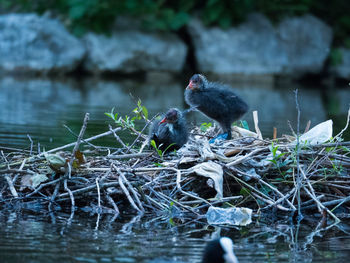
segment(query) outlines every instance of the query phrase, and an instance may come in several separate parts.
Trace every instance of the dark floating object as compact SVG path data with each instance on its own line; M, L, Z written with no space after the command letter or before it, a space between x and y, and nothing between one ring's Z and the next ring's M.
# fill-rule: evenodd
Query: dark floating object
M184 115L181 111L175 108L170 108L166 113L161 120L155 120L152 124L150 131L150 141L154 140L158 148L163 151L165 150L168 152L179 149L181 147L187 142L188 138L188 134L186 122Z
M221 237L221 238L213 240L208 242L206 246L203 254L202 263L238 263L237 257L235 255L233 249L233 243L231 239L227 237Z
M235 255L233 249L233 243L231 239L227 237L222 237L208 242L204 250L202 257L202 263L238 263L237 257ZM174 261L170 261L165 259L155 259L147 262L150 263L175 263ZM184 263L182 262L176 261L176 263Z
M219 135L221 138L228 139L232 139L231 130L231 124L242 117L248 110L248 105L227 86L218 83L210 82L201 74L194 74L191 78L185 92L185 97L186 103L190 105L192 109L195 108L219 123L222 129L225 134Z

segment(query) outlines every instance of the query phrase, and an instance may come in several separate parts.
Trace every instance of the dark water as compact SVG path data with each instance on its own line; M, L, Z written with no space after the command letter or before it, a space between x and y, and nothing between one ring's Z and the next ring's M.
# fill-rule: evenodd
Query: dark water
M103 113L109 111L114 107L119 114L132 116L131 111L135 108L138 97L149 110L151 116L156 113L164 111L171 107L177 107L182 109L186 107L183 97L183 91L187 80L179 80L165 76L151 76L144 79L101 80L88 78L82 80L70 79L59 80L45 79L22 79L11 77L0 78L0 145L22 148L29 147L30 141L27 135L29 135L36 146L39 142L42 148L49 149L77 140L63 125L68 126L78 134L86 111L90 113L90 119L85 138L108 130L107 124L112 122ZM294 90L298 87L301 112L301 129L305 128L307 121L311 120L312 126L330 118L334 119L335 131L341 130L345 126L347 112L350 101L350 87L345 85L330 88L322 93L319 89L314 89L296 84L285 84L281 87L276 86L270 81L230 82L237 92L244 97L250 106L250 111L244 117L254 131L251 110L258 110L259 116L259 125L264 137L272 137L273 127L277 127L279 137L284 133L292 134L286 122L290 120L294 128L296 127L296 116ZM194 113L191 117L199 123L210 120L198 113ZM116 145L114 138L110 137L96 142L108 145ZM126 140L127 134L120 135Z
M0 262L87 262L91 263L98 262L151 262L200 262L202 251L206 241L219 235L232 237L234 244L234 249L241 263L246 262L348 262L350 255L350 244L349 227L341 224L328 230L316 232L316 225L303 224L299 229L295 226L286 224L266 225L258 222L247 227L237 228L213 228L201 223L190 222L181 226L171 225L167 219L147 217L120 217L116 219L111 216L101 216L99 220L94 216L75 216L70 224L67 224L69 215L57 214L53 216L33 215L11 212L0 213Z
M102 216L98 221L96 215L83 214L75 216L70 224L67 223L69 214L42 215L20 212L1 211L0 216L0 262L143 262L155 258L167 258L172 260L190 262L200 262L201 253L205 242L215 235L228 235L234 240L236 253L241 262L348 262L350 255L350 227L346 224L336 226L326 230L316 231L317 222L302 224L299 229L294 225L286 224L267 225L256 221L247 227L224 229L209 227L204 223L189 222L184 226L174 226L169 223L169 219L123 216L115 219L110 216ZM122 115L130 115L136 104L130 93L137 99L139 97L152 115L172 107L184 108L183 91L187 81L163 76L149 76L144 79L103 80L88 78L80 80L74 79L55 80L49 79L25 79L10 77L0 78L0 146L20 148L29 148L30 144L28 134L36 147L39 143L41 150L53 148L77 140L63 125L69 127L78 134L86 111L91 114L85 138L107 131L110 120L103 114L113 108ZM296 126L296 113L293 91L298 87L301 112L301 127L304 128L309 119L313 126L332 117L334 123L334 131L339 131L344 127L350 100L349 86L329 87L323 91L296 84L285 84L282 88L269 81L260 82L232 82L238 93L246 99L252 110L259 110L259 125L265 137L271 137L273 127L277 127L279 136L283 133L291 134L287 121ZM93 143L99 145L118 146L111 136ZM196 112L190 121L198 123L209 120ZM244 117L253 129L251 111ZM120 135L126 141L130 140L126 132Z

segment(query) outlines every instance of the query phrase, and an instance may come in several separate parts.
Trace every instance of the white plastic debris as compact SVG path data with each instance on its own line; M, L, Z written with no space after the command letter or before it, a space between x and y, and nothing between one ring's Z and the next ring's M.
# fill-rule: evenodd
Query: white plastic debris
M254 132L248 130L237 126L233 126L231 130L232 132L232 137L234 138L247 137L251 137L258 138L258 134Z
M307 132L300 136L299 140L301 145L302 144L311 145L315 145L324 143L328 141L332 138L333 128L333 124L332 120L328 120L326 121L321 123L317 125ZM291 143L294 145L296 144L296 140Z
M194 172L198 175L211 178L214 182L214 189L215 189L217 193L216 198L222 199L223 195L223 171L222 166L211 161L208 162L200 163L194 166L187 171L190 173Z
M252 221L251 217L252 213L252 210L248 208L243 207L241 208L238 207L222 208L211 206L208 210L206 214L206 216L208 224L215 225L222 224L235 225L244 226L250 224Z

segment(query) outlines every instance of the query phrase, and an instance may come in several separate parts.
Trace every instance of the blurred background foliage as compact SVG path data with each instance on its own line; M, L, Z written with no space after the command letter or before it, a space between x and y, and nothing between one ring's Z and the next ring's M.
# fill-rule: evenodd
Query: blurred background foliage
M9 12L35 12L42 14L47 12L60 17L75 35L81 35L90 30L100 33L109 33L117 16L126 15L141 19L145 28L149 30L177 31L189 22L191 16L199 16L206 25L218 25L226 29L243 21L250 12L261 12L268 16L273 22L278 22L282 17L293 15L301 15L307 13L312 13L333 27L334 33L334 46L342 45L350 49L350 0L335 0L329 1L309 0L190 0L71 0L0 0L0 9L2 13Z

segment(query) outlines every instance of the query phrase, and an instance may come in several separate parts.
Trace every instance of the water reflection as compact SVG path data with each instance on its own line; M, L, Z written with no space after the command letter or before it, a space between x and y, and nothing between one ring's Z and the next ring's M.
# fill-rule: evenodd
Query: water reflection
M109 120L103 113L113 108L122 115L130 114L135 105L138 97L149 110L151 115L164 111L171 107L185 108L183 93L187 80L178 80L171 77L164 77L160 75L141 79L132 78L116 80L89 78L81 79L28 79L9 77L0 78L0 144L21 147L29 146L28 133L36 143L39 142L48 149L76 140L63 126L64 123L78 131L81 125L85 112L90 112L90 121L86 135L95 135L108 129L106 124ZM318 90L306 89L293 83L283 88L276 88L272 82L236 82L231 83L235 90L244 97L250 106L250 112L244 117L253 128L251 110L259 110L259 124L264 136L271 137L273 127L278 127L278 135L285 133L291 133L287 124L288 119L294 125L296 121L295 101L293 90L300 87L301 124L302 130L310 119L313 126L327 119L328 115L332 113L339 131L344 126L350 98L350 89L331 90L332 98L325 103L324 95ZM206 117L198 113L193 113L191 121L196 120L197 122L208 121ZM109 138L106 144L114 142L114 138ZM332 107L336 110L329 112ZM336 119L340 114L341 120ZM329 102L332 106L328 107Z
M304 224L299 227L288 224L267 225L262 223L240 228L216 228L208 227L205 223L193 222L178 226L170 224L168 219L145 217L136 217L124 216L112 221L112 216L102 216L96 230L96 218L76 215L71 224L67 226L68 214L57 214L54 222L47 216L26 214L15 212L2 212L0 216L0 262L150 262L160 262L160 260L190 262L195 263L201 261L201 255L205 242L216 236L228 236L233 239L236 253L241 262L342 262L349 256L350 246L349 227L345 225L339 225L326 229L317 229L317 223Z

